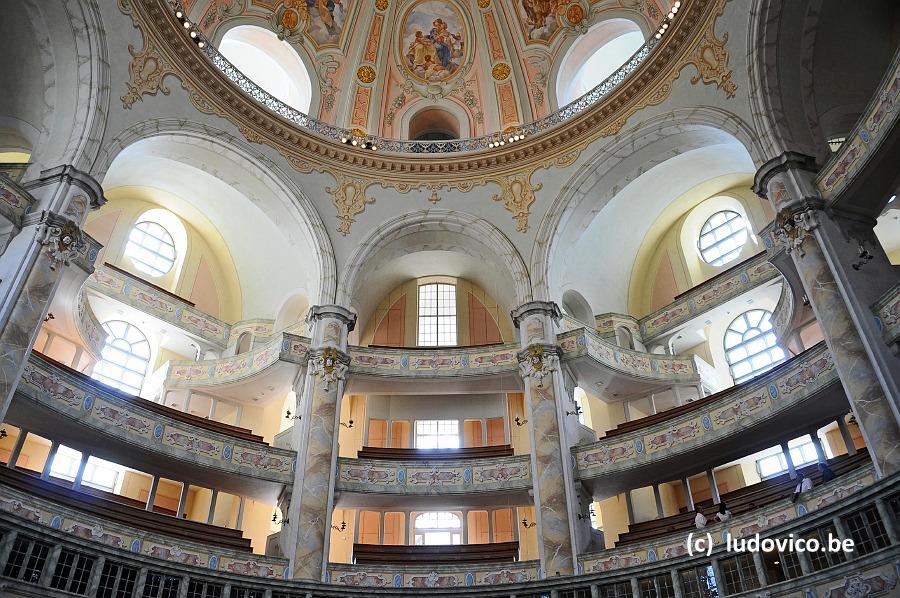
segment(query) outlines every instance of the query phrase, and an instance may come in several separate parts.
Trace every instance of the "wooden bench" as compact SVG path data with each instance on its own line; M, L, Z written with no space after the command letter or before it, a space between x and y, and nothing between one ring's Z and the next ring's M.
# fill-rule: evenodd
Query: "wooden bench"
M730 394L739 394L739 389L751 385L755 380L750 380L714 394L649 416L619 424L614 428L606 432L605 438L618 436L649 427L659 423L674 419L680 416L707 406L720 400ZM795 366L795 361L807 352L817 348L813 347L768 371L764 375L776 375L780 372Z
M455 449L419 449L397 448L365 447L358 451L358 459L409 460L421 460L436 461L507 457L513 456L513 450L510 445L497 445L495 446L475 447Z
M791 496L802 477L807 476L811 478L815 488L821 485L821 475L816 464L797 469L798 477L792 480L787 473L722 495L721 499L725 502L729 511L734 515L742 514ZM664 536L675 532L687 530L693 527L695 514L693 511L685 511L675 515L632 524L627 532L620 535L615 545L628 544ZM831 460L828 465L839 477L871 461L866 450L860 450L856 455L839 457ZM694 504L713 522L717 508L711 498Z
M163 535L242 552L251 552L251 540L243 538L242 530L226 528L175 517L131 506L135 503L142 505L141 501L136 501L94 489L88 492L77 491L52 481L42 480L36 472L16 470L0 465L0 484L50 501L97 518L105 522L117 523L127 527L141 529Z
M519 542L511 542L457 545L427 546L355 544L353 544L354 563L359 564L422 564L483 563L514 562L518 560L519 550Z
M105 391L115 396L125 403L185 423L189 425L247 441L265 444L263 437L252 433L251 430L230 425L190 414L137 396L129 395L111 387L104 385L85 374L67 366L37 351L33 351L34 356L45 362L51 367L59 369L76 378L86 385L93 387L101 387Z

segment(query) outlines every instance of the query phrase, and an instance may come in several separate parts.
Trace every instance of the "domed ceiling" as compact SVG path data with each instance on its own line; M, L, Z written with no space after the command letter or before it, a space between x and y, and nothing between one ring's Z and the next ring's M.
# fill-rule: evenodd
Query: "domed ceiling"
M316 91L309 112L324 122L388 138L411 138L420 129L413 117L429 109L438 125L449 119L458 126L455 135L464 138L493 133L534 121L556 109L555 76L570 46L593 25L614 17L633 20L645 33L653 30L673 2L665 0L183 0L186 13L209 39L218 44L232 27L251 25L264 27L291 45L306 65Z

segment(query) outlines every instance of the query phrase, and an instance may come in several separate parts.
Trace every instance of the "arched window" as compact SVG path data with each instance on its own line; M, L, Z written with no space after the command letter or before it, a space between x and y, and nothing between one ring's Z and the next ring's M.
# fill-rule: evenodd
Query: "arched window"
M626 62L644 43L644 36L637 24L627 19L609 19L598 24L573 44L562 61L562 66L557 76L557 99L560 107L578 99L604 81Z
M450 512L429 512L418 515L414 522L414 545L461 545L462 531L462 523L459 516Z
M714 266L719 266L731 262L739 256L748 237L747 225L745 219L735 211L729 210L722 210L714 214L706 221L701 230L698 240L698 248L704 261Z
M778 346L771 322L772 312L759 309L745 312L733 320L725 333L724 346L734 383L740 383L764 372L785 360L785 352Z
M440 283L423 284L418 287L418 313L417 346L452 346L457 344L456 286L452 284Z
M143 221L136 224L129 234L128 242L125 249L125 255L131 259L137 269L145 273L155 277L163 276L171 270L177 255L173 238L163 226L155 222L149 221Z
M225 35L219 45L219 50L223 56L248 78L268 93L288 105L304 113L309 113L312 98L312 84L307 68L295 50L287 42L278 39L276 34L261 27L246 25L231 28Z
M102 358L93 369L92 378L133 395L139 395L150 360L150 346L146 337L138 328L127 322L121 321L109 321L102 326L108 334L102 353Z
M410 139L419 141L446 140L458 139L460 135L460 124L458 119L448 111L438 108L428 108L415 114L410 121L409 128L409 135Z

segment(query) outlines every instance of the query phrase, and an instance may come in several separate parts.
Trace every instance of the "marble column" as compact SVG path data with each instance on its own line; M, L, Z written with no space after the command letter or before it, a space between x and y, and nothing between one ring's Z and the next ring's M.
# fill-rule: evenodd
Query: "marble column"
M576 566L576 551L587 547L590 540L590 519L577 520L578 499L575 487L570 451L577 429L577 418L568 423L566 411L574 412L574 397L568 397L559 362L559 349L556 343L555 325L560 318L559 308L551 302L531 302L514 309L511 314L515 326L519 332L522 349L519 354L520 371L524 382L526 409L532 452L531 458L537 539L543 574L548 577L574 574Z
M23 217L21 230L10 242L0 258L0 421L4 421L7 410L51 301L71 261L88 262L82 276L86 278L99 245L82 232L81 228L90 209L99 208L105 201L101 186L88 175L67 165L42 172L39 178L22 186L33 198L30 212Z
M841 269L847 264L837 264L841 255L835 241L837 224L827 215L815 184L815 167L812 158L794 153L786 153L764 164L756 174L754 189L759 195L770 200L777 213L774 235L783 244L793 260L833 359L835 367L873 459L878 477L884 477L900 470L900 430L895 405L886 393L882 383L886 372L875 368L852 315L846 298L847 280L837 281L832 268ZM868 319L875 318L869 311Z
M853 439L846 422L844 414L836 419L836 421L843 441L847 450L849 456L854 456L857 452Z
M338 450L338 424L340 417L340 407L349 361L347 351L347 335L355 327L356 315L342 306L312 306L307 319L311 338L309 360L297 413L302 417L295 423L292 437L297 453L297 464L288 515L290 534L293 544L289 555L294 579L324 580L326 574L333 506L334 475Z
M794 465L789 446L787 442L782 442L780 445L790 478L795 480L798 476L795 465Z

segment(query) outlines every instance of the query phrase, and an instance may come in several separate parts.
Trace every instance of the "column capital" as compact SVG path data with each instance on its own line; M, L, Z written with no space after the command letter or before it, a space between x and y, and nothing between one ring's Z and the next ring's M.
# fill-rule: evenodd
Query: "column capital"
M561 318L561 312L558 306L555 302L541 301L532 301L514 308L510 313L515 327L519 328L522 321L529 316L538 315L552 318L557 323Z
M344 381L349 370L350 356L346 353L333 347L326 347L322 349L314 349L309 352L309 362L312 373L316 376L321 376L324 383L324 387L326 391L330 390L332 384L338 381Z
M533 378L540 388L544 388L544 379L550 376L559 368L560 350L557 345L545 344L532 344L517 353L520 373L523 379Z
M357 320L357 314L346 308L336 305L315 305L310 308L307 317L307 323L313 323L327 318L340 320L347 328L347 332L353 331Z
M768 198L768 184L776 175L797 170L813 173L818 171L813 157L798 152L788 151L776 157L765 162L758 170L755 175L752 190L761 197Z
M94 177L70 165L62 165L41 171L38 178L23 184L24 189L30 190L50 184L65 182L77 186L88 195L90 209L100 209L107 201L102 186Z

